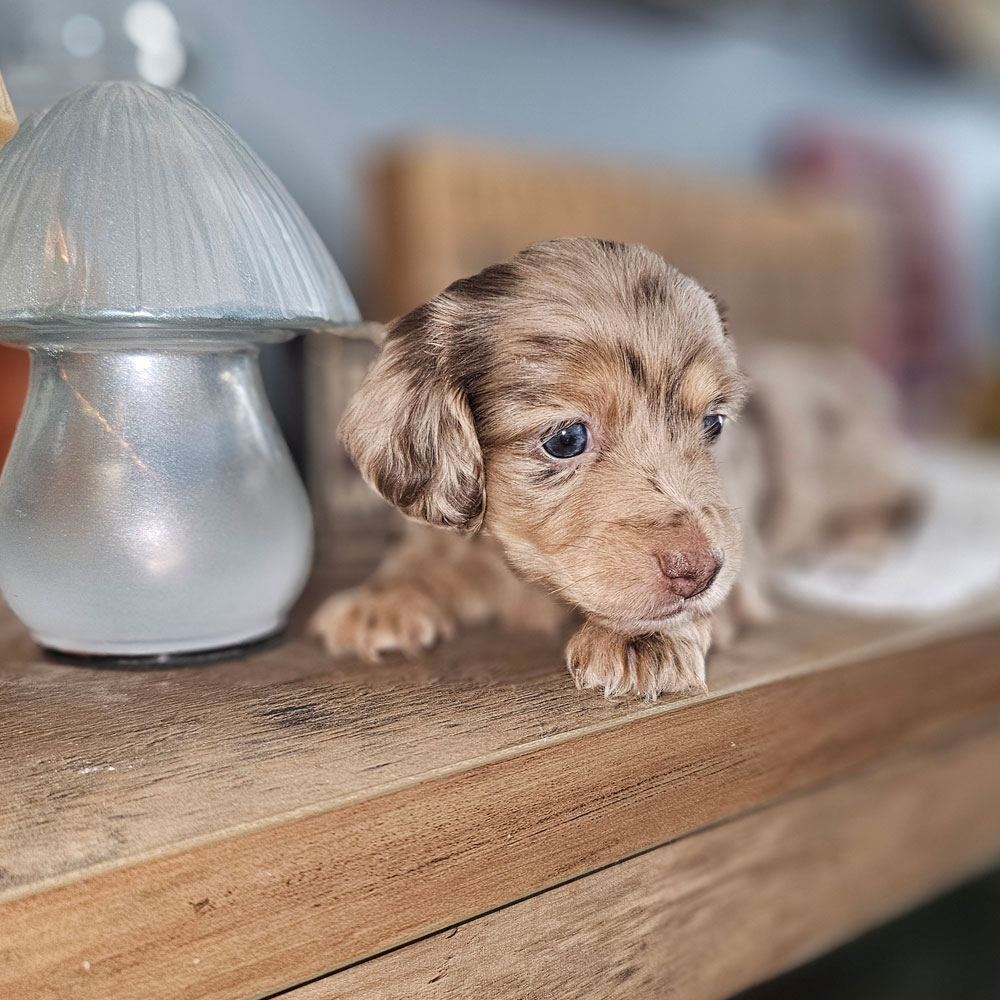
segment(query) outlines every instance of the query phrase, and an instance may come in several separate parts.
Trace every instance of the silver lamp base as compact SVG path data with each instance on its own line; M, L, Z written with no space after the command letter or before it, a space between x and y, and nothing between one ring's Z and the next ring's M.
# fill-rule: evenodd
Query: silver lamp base
M67 654L148 658L252 643L279 630L305 582L312 556L312 523L309 502L263 392L255 346L185 332L172 342L161 331L130 343L121 330L114 342L34 347L29 395L0 484L0 591L39 644Z

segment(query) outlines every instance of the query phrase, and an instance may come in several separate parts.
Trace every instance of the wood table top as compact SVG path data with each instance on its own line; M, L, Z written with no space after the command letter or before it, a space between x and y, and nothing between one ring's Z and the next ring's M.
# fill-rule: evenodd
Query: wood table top
M478 628L416 661L391 658L378 665L328 658L300 625L322 582L298 611L286 642L242 659L195 667L134 671L87 668L47 661L8 610L0 615L0 971L0 993L16 985L18 996L144 996L155 981L159 996L261 996L539 890L860 764L921 733L1000 706L1000 600L935 621L888 623L788 610L709 662L709 693L661 700L658 704L616 703L574 688L561 663L564 639ZM349 563L340 579L357 577L361 563ZM556 829L572 820L573 838Z

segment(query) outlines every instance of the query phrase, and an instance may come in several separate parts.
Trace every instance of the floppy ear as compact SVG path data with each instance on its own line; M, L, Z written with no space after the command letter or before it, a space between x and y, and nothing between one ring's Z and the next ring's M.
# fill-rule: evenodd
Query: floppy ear
M485 512L485 479L482 453L466 395L449 375L447 361L448 331L434 303L422 306L396 321L390 328L379 355L347 409L340 426L341 440L366 481L405 515L439 526L471 532L480 529Z

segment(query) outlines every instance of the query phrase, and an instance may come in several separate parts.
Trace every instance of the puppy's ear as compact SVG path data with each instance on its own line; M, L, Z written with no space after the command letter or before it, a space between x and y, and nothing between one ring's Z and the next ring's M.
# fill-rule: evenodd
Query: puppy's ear
M340 426L341 440L366 481L405 515L436 525L471 532L480 529L485 512L485 479L482 453L466 395L448 374L448 330L440 308L432 302L407 314L391 326L379 355L347 409Z

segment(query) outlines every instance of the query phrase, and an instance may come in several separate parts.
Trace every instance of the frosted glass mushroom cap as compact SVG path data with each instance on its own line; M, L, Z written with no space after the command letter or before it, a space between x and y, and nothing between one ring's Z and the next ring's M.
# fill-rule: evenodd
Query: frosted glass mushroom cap
M149 327L145 335L156 339L159 328L226 331L245 340L269 339L269 331L326 328L359 321L356 306L339 271L312 226L281 183L224 121L186 94L135 82L102 82L80 90L30 118L0 152L0 341L42 342L65 337L68 327L80 327L86 338L113 338L117 328Z

